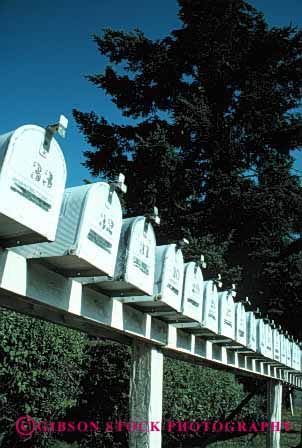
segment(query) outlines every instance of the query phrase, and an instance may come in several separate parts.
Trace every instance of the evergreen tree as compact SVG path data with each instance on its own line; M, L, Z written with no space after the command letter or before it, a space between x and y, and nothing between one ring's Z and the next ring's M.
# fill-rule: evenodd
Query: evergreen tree
M209 275L221 264L227 283L241 278L238 289L241 295L249 295L254 302L297 336L302 336L301 322L302 312L300 295L302 258L300 238L302 211L301 181L293 174L293 151L301 145L302 137L301 114L292 111L300 105L302 77L302 31L290 26L270 29L262 15L246 2L241 0L178 0L182 26L160 40L150 40L142 31L124 32L108 29L94 38L101 56L110 60L104 73L88 76L89 80L107 93L129 121L128 125L113 124L94 112L86 113L74 109L76 122L93 149L85 151L86 165L94 176L112 177L119 172L126 174L130 188L126 199L127 210L130 215L145 213L154 204L160 209L163 223L158 242L171 242L186 233L194 243L187 254L187 258L195 258L204 248L210 258Z

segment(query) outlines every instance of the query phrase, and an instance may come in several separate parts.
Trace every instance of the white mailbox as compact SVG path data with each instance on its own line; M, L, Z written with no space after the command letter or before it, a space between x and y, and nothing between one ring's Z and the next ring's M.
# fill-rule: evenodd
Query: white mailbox
M266 356L266 346L267 348L266 339L266 325L263 319L257 319L257 352L263 355L264 356Z
M170 244L156 247L155 264L155 275L153 293L151 297L145 296L130 297L123 299L123 302L132 304L139 309L158 317L163 320L173 322L183 322L182 317L180 313L182 304L182 297L184 273L184 263L182 251L178 245L174 244Z
M66 189L62 206L57 234L55 242L29 245L16 250L28 258L39 258L51 268L64 275L69 277L93 275L113 275L114 271L122 223L122 212L120 203L117 193L106 183L100 182Z
M55 238L66 179L66 169L64 157L57 141L53 137L50 141L46 140L47 130L35 125L25 125L0 137L0 246L9 247L45 241L53 241Z
M266 357L273 359L273 331L271 326L269 323L265 323L266 338Z
M301 353L300 348L298 344L298 343L295 344L296 352L296 370L300 372L301 370Z
M239 302L235 304L235 340L244 346L247 345L247 329L246 312L243 303Z
M300 348L298 344L294 341L292 341L290 342L291 348L292 364L292 368L295 370L300 371Z
M286 366L289 366L287 367L292 368L292 349L290 340L286 337L285 341L286 349Z
M252 311L248 311L247 313L246 311L246 323L247 347L253 351L256 351L257 347L257 320L254 313Z
M200 322L202 321L203 290L203 277L202 272L200 268L197 263L193 262L185 263L184 276L183 293L181 309L182 314L187 317L195 321Z
M300 349L296 342L293 341L291 344L292 344L292 360L293 358L292 366L296 371L300 371L300 359L299 361L300 353Z
M158 246L156 249L156 273L154 289L154 295L156 299L169 306L177 311L181 310L182 291L184 275L184 263L182 251L177 245L172 244L170 245Z
M297 370L300 372L302 372L302 351L300 347L300 345L298 345L297 348Z
M202 325L205 330L209 330L210 333L218 334L218 293L215 281L210 280L205 282L204 283L203 306L203 318Z
M122 228L114 274L112 278L101 276L81 279L83 283L107 295L114 297L119 297L137 295L153 295L155 268L155 254L156 242L154 230L149 220L142 216L139 217L129 218L123 220Z
M279 362L281 362L281 336L280 331L276 328L275 327L272 331L273 345L273 359Z
M235 337L235 310L232 292L228 291L225 291L218 294L219 309L218 328L218 334L219 334L227 338L234 339Z
M281 334L280 338L280 342L281 358L281 363L285 365L287 364L287 357L286 348L287 350L286 343L286 338L284 334Z

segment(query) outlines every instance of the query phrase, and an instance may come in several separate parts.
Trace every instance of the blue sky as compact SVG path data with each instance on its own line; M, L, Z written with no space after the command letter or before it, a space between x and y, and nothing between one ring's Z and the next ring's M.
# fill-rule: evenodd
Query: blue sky
M81 185L84 178L92 179L87 169L80 165L84 160L81 153L88 147L75 125L71 112L74 107L86 112L93 110L113 122L121 122L121 116L108 97L86 80L83 75L102 72L107 62L99 56L95 45L91 38L92 33L100 33L103 28L130 30L139 27L149 38L162 38L178 25L176 0L154 0L150 2L139 0L53 0L49 2L45 0L0 0L0 52L2 62L0 68L0 105L1 109L0 134L29 123L44 126L55 122L59 114L64 113L69 119L69 126L65 140L60 142L66 158L68 175L67 186ZM250 3L263 12L270 25L282 26L291 23L302 26L302 0L250 0Z

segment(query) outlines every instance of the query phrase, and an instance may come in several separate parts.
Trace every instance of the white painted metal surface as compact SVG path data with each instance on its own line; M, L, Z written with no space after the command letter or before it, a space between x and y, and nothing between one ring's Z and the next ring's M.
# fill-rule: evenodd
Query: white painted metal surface
M235 340L241 344L245 346L247 345L247 329L246 312L243 303L239 302L235 304Z
M254 313L252 311L248 311L246 314L246 323L247 343L247 347L253 351L256 351L257 347L257 320Z
M26 125L20 127L16 130L0 136L0 194L1 198L0 207L0 243L2 247L8 247L44 241L51 241L55 239L59 215L66 179L66 169L64 157L57 141L53 137L50 143L49 149L45 150L44 145L45 129L34 125Z
M283 333L282 333L280 337L280 343L281 359L281 363L284 365L286 365L287 360L286 351L286 339Z
M263 355L264 356L266 356L267 352L266 349L267 345L266 340L266 325L263 319L259 318L261 319L257 319L257 343L256 348L257 346L257 352Z
M159 246L156 249L156 272L154 288L154 295L157 296L156 299L169 306L177 311L181 310L182 293L184 273L184 261L182 251L174 244Z
M218 293L219 310L218 327L218 334L227 338L233 339L234 341L235 335L235 310L233 297L231 291L225 291Z
M59 224L55 242L35 244L22 247L15 250L28 258L41 260L51 268L67 276L72 277L90 275L113 275L115 266L122 222L122 212L118 195L110 190L110 186L106 183L100 182L66 189L61 210Z
M130 303L143 311L148 312L152 315L169 322L173 322L182 321L181 309L184 273L184 263L181 249L175 244L156 246L155 257L155 275L153 293L152 297L146 296L137 296L124 298L122 303Z
M142 217L128 218L123 220L122 228L114 274L112 278L102 276L98 277L83 278L83 283L112 297L120 297L138 295L152 295L154 286L155 264L155 256L156 240L154 231L152 225L146 218Z
M297 342L293 341L291 342L292 360L292 368L297 371L301 371L301 350Z
M181 313L185 316L195 321L200 322L202 321L203 291L203 287L204 285L202 272L200 268L197 264L193 262L185 263L184 276L183 293L181 309Z
M292 349L290 340L286 337L285 341L286 351L286 366L292 368Z
M266 334L265 338L266 342L266 356L271 359L273 359L273 337L272 328L270 324L269 323L265 323L265 330Z
M210 280L205 282L204 281L203 310L203 317L202 326L207 330L215 334L218 334L218 294L216 285L214 281Z
M273 347L273 359L279 362L281 362L281 336L280 332L278 328L274 328L272 331Z

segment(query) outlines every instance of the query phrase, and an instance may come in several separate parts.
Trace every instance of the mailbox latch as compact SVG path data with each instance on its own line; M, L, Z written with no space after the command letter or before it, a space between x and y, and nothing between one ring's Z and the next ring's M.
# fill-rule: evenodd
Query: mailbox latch
M195 264L195 266L194 271L196 275L197 269L199 266L202 269L206 269L207 265L206 261L205 263L205 258L203 254L201 254L199 259Z
M120 190L122 193L126 193L127 191L127 187L125 183L125 175L121 173L120 173L118 177L111 183L110 184L109 194L108 199L108 203L111 204L112 202L113 194L116 190Z
M213 285L216 285L218 289L219 288L222 288L223 285L221 280L222 280L221 274L219 272L217 275L217 279L216 277L213 281Z
M179 250L183 249L184 247L189 245L190 244L188 239L184 238L180 239L182 240L177 241L175 248L176 248L176 251Z
M160 221L159 212L157 207L155 207L154 206L153 211L152 215L151 213L145 215L144 234L145 235L147 235L148 228L148 224L151 222L152 222L157 225L160 225Z
M49 152L52 139L53 138L55 133L57 133L63 138L65 138L67 126L68 126L68 120L64 115L60 115L58 123L51 125L47 126L45 130L45 135L43 144L43 148L45 152Z

